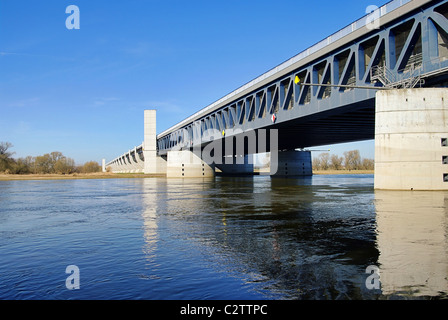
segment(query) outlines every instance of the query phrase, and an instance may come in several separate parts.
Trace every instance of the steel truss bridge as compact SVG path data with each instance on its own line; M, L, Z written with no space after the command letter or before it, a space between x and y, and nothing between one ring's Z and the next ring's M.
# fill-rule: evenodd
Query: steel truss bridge
M432 87L443 87L448 85L448 0L394 0L368 15L356 21L206 107L179 123L157 135L157 154L164 157L171 149L189 148L199 145L203 147L217 139L263 129L278 129L278 149L286 150L373 139L375 127L375 91L393 88ZM143 160L143 144L108 163L137 163Z

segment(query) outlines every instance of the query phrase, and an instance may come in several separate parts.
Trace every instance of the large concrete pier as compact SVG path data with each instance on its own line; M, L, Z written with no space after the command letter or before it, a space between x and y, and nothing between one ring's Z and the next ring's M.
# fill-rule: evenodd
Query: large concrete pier
M420 88L416 89L390 90L378 92L376 99L375 152L375 189L412 190L448 190L448 90L444 88Z
M143 144L144 166L144 174L166 174L167 166L167 160L157 155L157 145L156 138L157 140L156 119L156 110L144 110L144 140Z
M202 178L214 177L217 171L222 175L254 175L253 155L234 155L223 157L219 163L214 163L210 157L203 157L201 148L188 148L169 151L166 156L158 156L157 149L156 110L144 110L144 140L143 144L144 168L144 174L160 174L165 175L170 178ZM274 145L278 145L278 141L270 141L275 152L270 158L270 175L275 176L308 176L312 175L311 153L308 151L288 151L278 152ZM121 172L128 172L131 167L125 160L123 165L118 166L114 171ZM266 138L266 135L260 135L259 139ZM238 142L245 143L244 138ZM264 141L260 145L264 145L268 142ZM257 144L257 140L251 142ZM275 135L275 140L279 138Z
M284 151L278 153L277 162L275 166L271 159L271 165L270 172L271 176L312 176L312 159L310 151L294 151Z

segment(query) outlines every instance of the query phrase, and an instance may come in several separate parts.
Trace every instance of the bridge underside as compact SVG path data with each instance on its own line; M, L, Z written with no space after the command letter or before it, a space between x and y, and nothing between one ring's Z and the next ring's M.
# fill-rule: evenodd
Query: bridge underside
M201 149L206 148L209 144L222 145L222 155L227 156L243 155L267 152L271 152L270 137L271 130L277 131L278 139L274 150L286 150L303 149L320 146L361 141L374 139L375 135L375 99L371 99L365 101L329 110L316 114L294 119L265 127L262 129L253 129L255 140L250 140L250 135L247 131L233 136L232 144L233 148L227 148L225 143L229 143L229 138L220 137L210 142L201 143ZM266 140L266 144L260 150L259 140ZM238 149L238 141L244 142L244 149ZM194 150L194 146L190 148L187 147L182 149ZM166 155L167 151L162 151L160 155ZM260 130L265 131L264 135L259 134ZM243 140L245 136L247 140Z
M330 110L314 115L296 119L271 127L279 130L279 150L289 149L304 148L341 143L359 141L373 139L375 131L375 101L371 100Z

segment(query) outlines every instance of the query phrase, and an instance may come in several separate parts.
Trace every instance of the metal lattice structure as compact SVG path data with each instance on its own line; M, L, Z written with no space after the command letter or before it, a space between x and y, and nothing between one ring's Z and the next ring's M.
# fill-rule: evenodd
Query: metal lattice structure
M164 155L173 148L189 148L195 145L205 146L212 141L229 135L264 129L279 129L279 149L292 149L346 142L374 139L375 105L375 89L410 88L417 86L446 86L448 79L448 1L408 0L395 0L378 9L374 20L371 15L362 18L238 89L157 136L158 155ZM134 149L134 156L141 153L141 146ZM360 89L356 87L368 87L374 90Z

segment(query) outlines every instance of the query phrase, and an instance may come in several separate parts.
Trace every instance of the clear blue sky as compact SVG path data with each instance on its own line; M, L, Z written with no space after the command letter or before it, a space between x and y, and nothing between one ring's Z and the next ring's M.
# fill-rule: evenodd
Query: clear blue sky
M276 1L212 0L203 1L107 0L0 0L0 141L8 141L14 145L15 157L35 156L58 150L80 164L90 160L112 159L143 141L143 110L158 109L157 131L161 132L251 80L361 17L369 5L382 5L388 2L375 0L325 1L280 0ZM340 154L345 150L360 149L362 156L373 158L374 153L372 141L361 143L331 147L331 152ZM73 4L80 8L80 30L66 29L66 7Z

